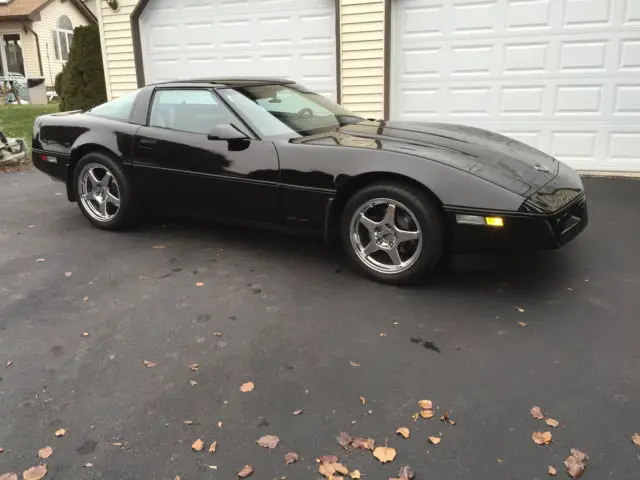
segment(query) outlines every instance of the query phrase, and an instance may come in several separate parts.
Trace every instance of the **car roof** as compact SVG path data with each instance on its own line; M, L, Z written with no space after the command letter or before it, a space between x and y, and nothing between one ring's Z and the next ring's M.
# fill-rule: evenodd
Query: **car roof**
M247 77L221 77L201 78L179 79L152 83L151 85L187 85L196 83L199 84L208 84L214 86L238 86L261 85L284 84L291 84L296 82L288 78L249 76Z

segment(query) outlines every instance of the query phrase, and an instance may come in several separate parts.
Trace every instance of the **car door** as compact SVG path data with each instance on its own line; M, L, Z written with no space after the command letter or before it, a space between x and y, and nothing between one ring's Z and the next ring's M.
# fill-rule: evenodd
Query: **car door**
M147 125L139 129L134 140L134 167L140 192L146 200L170 210L180 210L200 216L221 217L245 221L276 222L276 207L278 170L278 157L273 144L255 138L238 117L224 105L210 88L157 88L152 97ZM248 137L225 140L208 135L212 130L223 126L244 132Z

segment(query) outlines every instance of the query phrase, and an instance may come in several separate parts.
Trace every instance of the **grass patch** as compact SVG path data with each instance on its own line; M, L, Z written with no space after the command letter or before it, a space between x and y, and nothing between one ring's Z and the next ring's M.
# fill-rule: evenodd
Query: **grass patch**
M43 114L55 113L59 111L59 103L52 103L43 105L0 105L0 130L8 137L15 137L24 139L29 148L31 148L33 123L36 117Z

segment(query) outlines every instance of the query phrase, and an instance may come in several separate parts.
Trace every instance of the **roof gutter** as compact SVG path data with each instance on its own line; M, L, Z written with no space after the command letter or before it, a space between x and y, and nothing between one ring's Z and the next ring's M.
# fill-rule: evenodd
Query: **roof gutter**
M43 68L39 38L38 34L25 23L23 26L25 29L34 35L36 42L37 53L38 59L40 76L44 76L43 72Z

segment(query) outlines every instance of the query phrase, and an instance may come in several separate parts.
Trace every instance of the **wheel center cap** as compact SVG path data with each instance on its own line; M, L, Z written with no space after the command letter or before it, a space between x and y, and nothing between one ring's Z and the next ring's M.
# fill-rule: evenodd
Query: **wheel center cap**
M376 229L374 233L376 244L381 248L386 249L390 249L394 247L396 243L397 238L395 233L392 229L385 225Z

